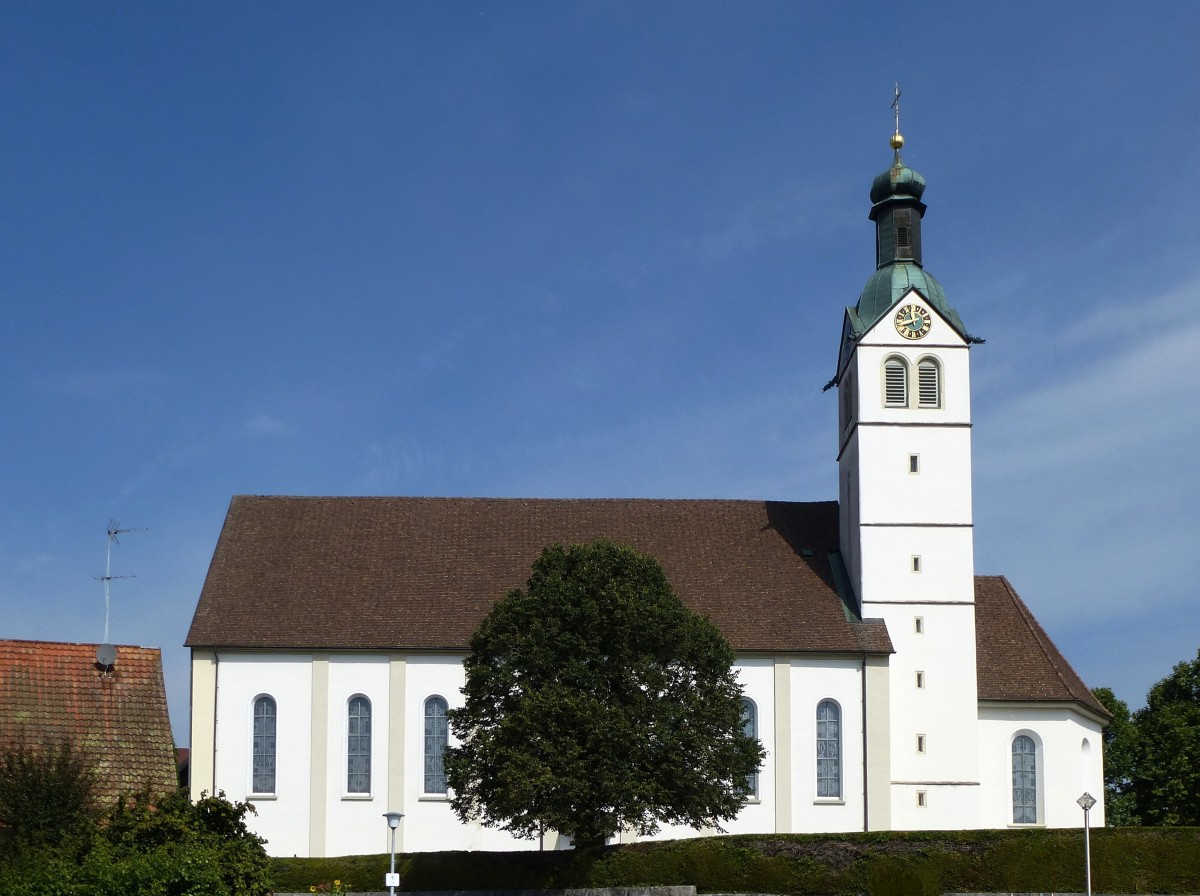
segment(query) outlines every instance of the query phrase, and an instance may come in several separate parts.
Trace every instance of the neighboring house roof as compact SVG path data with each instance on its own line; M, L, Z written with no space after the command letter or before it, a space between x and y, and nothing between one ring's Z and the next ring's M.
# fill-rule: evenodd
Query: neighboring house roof
M174 790L178 785L159 649L118 645L116 664L106 673L96 662L96 645L0 639L0 747L52 745L67 741L88 755L97 773L97 796L106 801L147 786L156 794Z
M1004 576L977 576L975 590L976 608L977 678L979 699L991 701L1042 701L1079 703L1106 720L1112 716L1091 692L1056 647Z
M534 561L546 545L583 543L604 536L653 556L661 563L674 589L690 608L708 615L738 651L888 653L893 649L882 621L857 621L839 592L837 504L710 500L595 500L236 496L232 501L186 642L190 646L311 649L467 649L469 639L497 598L526 584Z

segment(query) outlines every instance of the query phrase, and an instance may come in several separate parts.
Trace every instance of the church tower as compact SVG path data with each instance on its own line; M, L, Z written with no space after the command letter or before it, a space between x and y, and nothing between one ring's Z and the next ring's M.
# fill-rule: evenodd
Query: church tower
M979 818L979 773L971 479L970 338L939 283L923 267L921 228L925 179L901 160L903 140L896 124L893 164L872 182L870 218L876 225L876 268L855 305L846 309L836 377L839 398L840 536L843 560L862 618L884 618L896 652L889 661L887 707L866 722L890 748L888 776L886 825L894 829L974 828Z

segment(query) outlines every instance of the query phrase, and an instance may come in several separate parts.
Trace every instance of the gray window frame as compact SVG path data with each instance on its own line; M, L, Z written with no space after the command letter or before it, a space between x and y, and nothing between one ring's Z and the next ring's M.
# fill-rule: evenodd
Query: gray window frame
M346 793L358 795L371 794L372 738L372 705L370 699L362 694L356 694L347 701L347 732Z
M432 695L424 701L424 731L423 762L424 776L423 793L430 795L444 795L449 792L445 774L444 753L448 745L449 728L447 715L449 708L446 699L438 695Z
M759 740L758 725L758 714L757 707L753 700L743 696L741 700L743 732L750 737ZM756 770L750 775L745 780L749 799L759 799L760 772Z
M1013 824L1038 824L1038 742L1028 734L1020 734L1013 738L1011 749L1012 793Z
M842 714L840 705L832 699L823 699L818 703L816 711L816 763L817 799L842 799Z
M260 694L253 700L252 709L251 792L255 794L272 795L276 793L277 779L277 742L278 708L274 698L266 694Z

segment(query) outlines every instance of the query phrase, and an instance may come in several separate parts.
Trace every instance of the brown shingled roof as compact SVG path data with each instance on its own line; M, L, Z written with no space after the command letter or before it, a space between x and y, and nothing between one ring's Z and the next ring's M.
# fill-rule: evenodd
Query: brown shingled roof
M466 649L471 634L495 601L514 587L523 587L542 548L553 543L579 544L604 536L650 554L662 564L676 592L692 609L707 614L739 651L886 652L893 650L883 623L849 619L838 592L829 555L838 550L837 504L710 500L595 500L236 496L232 501L186 642L188 646L303 649Z
M154 793L165 793L178 787L159 649L118 645L116 665L105 676L96 663L96 645L12 640L1 640L0 645L0 747L12 747L21 741L30 746L68 741L88 754L97 772L97 795L104 800L149 786Z
M1001 701L1060 701L1077 703L1106 719L1111 717L1058 650L1004 576L977 576L975 581L978 696L980 700Z

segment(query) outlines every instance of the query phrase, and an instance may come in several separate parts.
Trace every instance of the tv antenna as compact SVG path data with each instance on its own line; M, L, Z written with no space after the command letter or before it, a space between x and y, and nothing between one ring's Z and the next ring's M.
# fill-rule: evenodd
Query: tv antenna
M111 571L112 545L120 543L118 536L122 534L148 531L146 527L130 528L120 528L119 522L115 520L110 520L106 532L107 536L106 557L106 570L104 575L99 577L104 582L105 612L104 639L102 644L98 650L98 662L105 666L111 666L115 660L115 651L109 641L109 632L111 593L111 582L115 579L122 579L136 577L131 575L124 575L114 576Z

